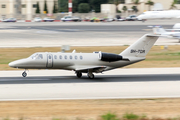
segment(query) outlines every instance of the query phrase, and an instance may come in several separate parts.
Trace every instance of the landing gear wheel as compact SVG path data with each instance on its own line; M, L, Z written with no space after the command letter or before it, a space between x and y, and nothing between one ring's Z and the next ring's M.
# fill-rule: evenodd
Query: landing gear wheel
M77 72L76 74L78 78L81 78L82 77L82 73L81 72Z
M90 79L94 79L94 74L88 74L88 76Z
M24 71L22 74L23 77L26 77L27 75L28 74Z

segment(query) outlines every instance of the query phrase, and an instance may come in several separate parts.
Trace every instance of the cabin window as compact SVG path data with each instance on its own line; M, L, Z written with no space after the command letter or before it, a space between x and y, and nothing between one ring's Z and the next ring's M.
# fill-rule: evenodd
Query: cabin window
M60 54L59 59L62 59L62 56Z
M49 54L49 59L51 59L51 56Z
M56 56L55 54L54 59L57 59L57 55Z
M77 60L77 56L75 56L76 61Z
M65 54L65 59L67 59L67 56Z
M81 61L83 58L81 55L80 57Z
M70 59L72 59L72 56L70 56Z

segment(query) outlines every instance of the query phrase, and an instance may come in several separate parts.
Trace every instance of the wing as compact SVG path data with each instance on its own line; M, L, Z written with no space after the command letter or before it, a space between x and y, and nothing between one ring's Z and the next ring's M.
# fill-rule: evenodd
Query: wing
M180 29L166 29L167 31L178 32L180 31Z
M78 66L78 68L77 66L75 70L78 71L87 73L90 69L92 72L98 73L101 73L108 67L104 66Z

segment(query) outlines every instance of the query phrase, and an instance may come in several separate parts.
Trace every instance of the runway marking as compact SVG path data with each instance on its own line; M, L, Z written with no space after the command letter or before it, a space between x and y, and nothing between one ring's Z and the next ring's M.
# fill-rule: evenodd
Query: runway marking
M141 29L144 31L152 31L152 29Z
M51 79L44 79L46 78L40 79L35 79L31 80L27 78L22 79L24 78L17 79L17 78L13 80L12 79L8 79L2 80L0 78L0 82L4 82L9 81L7 82L12 81L12 82L17 81L28 81L26 80L31 81L36 81L45 80L46 81ZM13 78L13 77L12 76L12 78Z
M145 96L141 97L143 96L128 97L90 97L76 98L38 98L32 99L34 98L28 99L30 98L24 99L0 99L0 101L26 101L33 100L31 101L42 100L93 100L93 99L95 100L100 99L98 100L103 99L141 99L154 98L158 99L159 98L180 98L180 95L176 95L178 96Z
M45 30L47 31L43 30L41 31L36 31L36 33L45 34L58 34L60 32L53 31L49 31Z

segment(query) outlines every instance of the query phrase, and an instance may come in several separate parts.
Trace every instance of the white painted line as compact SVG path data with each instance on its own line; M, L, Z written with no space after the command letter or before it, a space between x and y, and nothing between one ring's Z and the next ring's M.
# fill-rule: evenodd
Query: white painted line
M141 99L154 98L158 99L159 98L180 98L180 95L176 95L178 96L145 96L141 97L143 96L128 97L89 97L75 98L38 98L32 99L34 98L30 99L0 99L0 101L29 101L34 100L32 101L41 100L91 100L96 99L94 100L101 99Z

